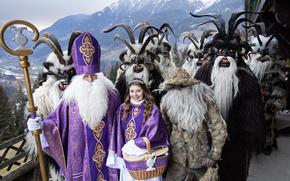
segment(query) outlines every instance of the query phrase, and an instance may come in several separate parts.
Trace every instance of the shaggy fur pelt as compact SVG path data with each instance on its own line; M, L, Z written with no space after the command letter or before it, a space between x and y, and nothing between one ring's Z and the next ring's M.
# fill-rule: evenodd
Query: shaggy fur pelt
M237 68L236 75L239 81L238 86L238 91L236 95L233 99L231 105L229 109L228 117L229 118L225 119L228 125L229 138L231 141L231 137L240 137L244 142L244 143L252 148L261 148L264 141L265 128L260 89L260 87L257 79L244 62L239 61L237 64ZM212 85L211 76L214 63L214 62L206 64L201 67L195 77L195 78L204 82L211 86ZM215 93L218 94L218 92Z
M168 108L167 113L170 118L176 118L171 120L174 123L179 125L180 127L189 132L195 132L201 128L207 111L207 105L204 96L212 98L214 93L203 83L200 82L190 87L180 89L177 87L169 87L165 85L162 85L162 90L164 89L168 91L164 96L162 100L161 104Z
M248 170L251 156L251 150L261 151L262 150L265 138L265 125L259 84L257 79L244 62L239 61L237 64L237 68L236 75L239 81L238 86L238 91L231 104L226 121L227 125L229 139L226 142L222 154L222 158L219 163L221 180L229 181L233 180L240 181L246 180ZM199 70L199 74L196 75L196 78L212 85L210 78L212 73L213 63L205 65Z
M262 80L265 74L265 72L269 70L273 64L273 63L270 56L267 55L267 56L269 60L269 61L262 62L258 60L258 59L262 57L261 54L256 54L256 56L255 54L250 62L250 67L251 69L258 79L260 81Z

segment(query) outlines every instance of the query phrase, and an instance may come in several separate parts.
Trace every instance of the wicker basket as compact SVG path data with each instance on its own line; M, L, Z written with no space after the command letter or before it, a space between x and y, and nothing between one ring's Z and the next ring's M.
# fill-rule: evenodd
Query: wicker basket
M155 150L151 150L151 145L149 140L145 137L143 137L144 142L145 141L146 145L147 153L143 155L139 156L135 156L124 154L123 155L126 167L132 177L137 180L144 180L156 177L162 176L162 175L166 169L166 168L168 161L168 147L162 147Z

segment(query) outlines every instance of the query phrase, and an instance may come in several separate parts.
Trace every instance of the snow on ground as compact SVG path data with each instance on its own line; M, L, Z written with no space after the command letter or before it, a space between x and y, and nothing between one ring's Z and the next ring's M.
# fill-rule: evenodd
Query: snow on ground
M279 136L277 140L278 142L278 150L274 150L271 155L268 156L264 155L255 156L252 158L248 180L249 181L290 181L290 135L284 136L286 135L282 136Z

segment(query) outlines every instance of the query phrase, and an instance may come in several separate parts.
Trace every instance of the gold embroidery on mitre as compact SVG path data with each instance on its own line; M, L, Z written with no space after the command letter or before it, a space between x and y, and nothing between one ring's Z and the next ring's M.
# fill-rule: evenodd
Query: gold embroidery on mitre
M90 35L86 34L84 38L83 39L82 45L79 49L79 50L83 55L83 59L84 59L86 64L90 64L93 58L92 56L95 52L95 48L92 44L92 39L91 41Z
M131 120L128 125L127 129L125 131L126 142L127 142L133 139L137 136L137 134L135 130L135 121L133 120Z

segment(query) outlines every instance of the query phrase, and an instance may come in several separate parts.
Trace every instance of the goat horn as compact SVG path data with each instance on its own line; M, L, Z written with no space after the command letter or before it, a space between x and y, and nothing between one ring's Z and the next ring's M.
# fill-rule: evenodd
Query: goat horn
M143 27L141 31L140 31L138 43L141 43L139 44L143 43L145 35L148 30L152 30L153 29L157 31L159 33L163 33L163 32L159 30L159 29L155 27L150 25L151 26L147 26Z
M196 26L201 26L208 23L213 23L216 27L219 33L223 34L221 35L226 35L226 31L225 30L219 23L219 21L213 20L209 20L207 21L199 24Z
M139 23L134 27L133 32L134 32L139 28L141 27L148 26L150 25L148 21L143 22Z
M192 32L185 32L181 34L184 35L183 40L184 43L185 39L189 39L193 44L196 48L197 49L199 49L196 43L197 42L198 42L197 38L196 37Z
M46 37L42 37L38 40L37 41L33 47L33 49L34 49L42 43L44 43L48 45L53 51L57 57L60 63L64 65L65 65L65 62L62 55L57 47L53 42L52 40Z
M249 32L247 33L253 32L253 34L258 40L260 46L262 46L262 42L259 36L260 33L261 35L261 30L259 26L256 24L252 24L254 25L246 26L242 25L243 27L247 29L248 28L250 29L246 30Z
M165 23L163 23L160 27L159 29L162 30L165 28L168 28L173 34L175 38L176 36L173 30L170 25L171 24Z
M205 31L204 31L201 37L200 44L200 49L203 49L203 45L205 40L206 39L211 36L213 35L213 33L217 32L214 30L207 30Z
M135 40L134 33L132 29L129 25L125 24L118 24L110 28L103 30L104 33L107 33L112 31L118 27L120 27L124 28L128 35L130 40L131 44L135 44Z
M136 54L136 52L133 47L129 44L127 40L126 40L118 34L116 35L115 36L114 41L117 40L119 40L123 42L129 49L133 54Z
M55 45L63 57L62 47L61 49L61 47L58 40L54 37L56 36L54 36L50 33L47 32L42 35L42 36L47 38L51 40Z
M68 49L68 55L71 55L71 50L74 40L82 33L80 32L72 32L72 33L69 40Z
M144 52L146 48L146 47L153 38L157 37L158 39L158 35L156 34L152 34L154 35L150 35L143 44L138 54L140 55L140 54L144 53Z

